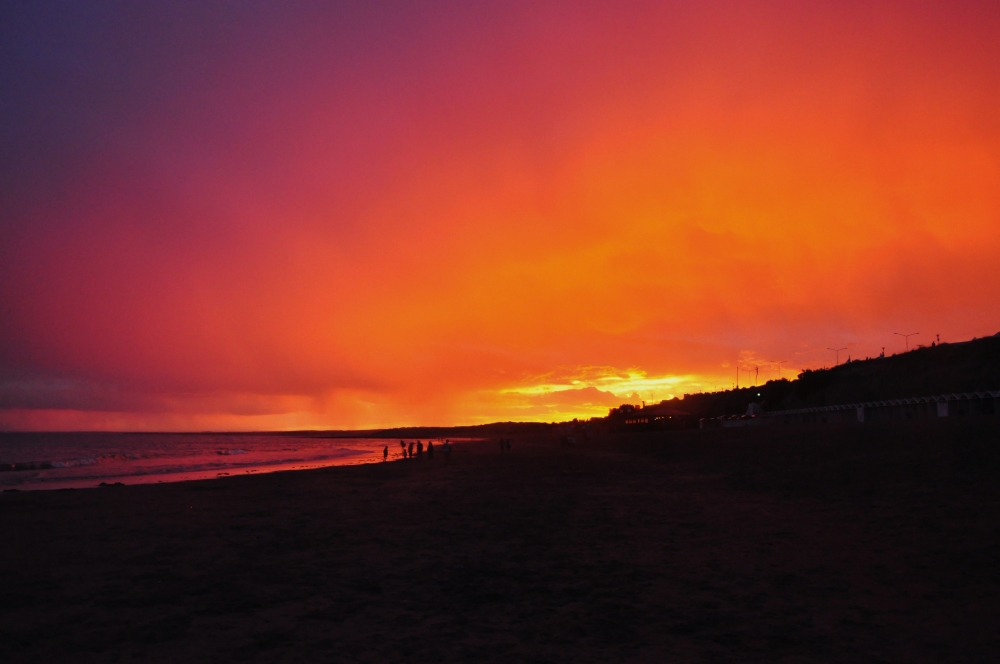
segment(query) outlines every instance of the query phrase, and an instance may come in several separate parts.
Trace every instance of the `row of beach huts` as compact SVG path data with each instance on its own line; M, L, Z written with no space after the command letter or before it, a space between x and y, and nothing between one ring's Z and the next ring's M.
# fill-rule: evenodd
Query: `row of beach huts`
M947 394L932 396L895 399L768 412L764 412L758 403L749 404L746 414L699 419L699 428L722 428L767 425L793 425L835 423L862 423L913 420L950 417L995 417L1000 411L1000 390Z

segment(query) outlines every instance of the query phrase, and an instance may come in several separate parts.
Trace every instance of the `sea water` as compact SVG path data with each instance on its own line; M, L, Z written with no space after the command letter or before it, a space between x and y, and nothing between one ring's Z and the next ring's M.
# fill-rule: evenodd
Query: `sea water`
M92 487L119 482L129 484L190 480L381 461L383 447L389 445L390 460L400 457L399 440L365 438L334 438L295 434L195 434L139 433L0 433L0 490L18 490Z

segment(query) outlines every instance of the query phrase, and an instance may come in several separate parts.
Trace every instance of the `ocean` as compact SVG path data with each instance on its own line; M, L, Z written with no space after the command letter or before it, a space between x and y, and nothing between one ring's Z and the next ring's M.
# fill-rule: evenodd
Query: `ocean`
M364 438L330 438L285 434L67 433L0 433L0 490L24 490L97 487L103 484L134 484L208 479L227 476L332 466L381 462L383 446L389 445L390 460L401 458L399 440Z

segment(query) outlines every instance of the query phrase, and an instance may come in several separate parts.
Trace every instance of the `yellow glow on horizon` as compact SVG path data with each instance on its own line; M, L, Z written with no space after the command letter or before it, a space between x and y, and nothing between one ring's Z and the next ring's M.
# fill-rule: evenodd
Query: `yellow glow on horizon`
M587 367L587 376L571 378L556 382L542 382L531 385L508 388L499 391L502 394L541 395L593 388L616 395L629 395L642 392L655 393L667 389L673 390L679 386L687 386L700 387L702 383L697 376L689 375L648 376L646 372L637 368L632 368L622 371L607 367Z

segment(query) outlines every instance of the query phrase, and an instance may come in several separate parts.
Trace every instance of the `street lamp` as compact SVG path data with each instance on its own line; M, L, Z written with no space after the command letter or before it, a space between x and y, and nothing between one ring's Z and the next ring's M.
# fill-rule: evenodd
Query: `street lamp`
M919 335L920 333L919 332L906 334L896 332L893 334L904 337L906 350L908 353L908 338L911 336Z

